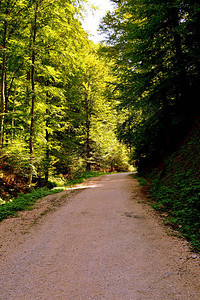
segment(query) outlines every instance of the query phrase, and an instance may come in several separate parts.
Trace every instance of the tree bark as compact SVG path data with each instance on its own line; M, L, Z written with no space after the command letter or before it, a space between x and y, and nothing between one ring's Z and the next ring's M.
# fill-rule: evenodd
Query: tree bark
M50 155L49 142L49 133L48 129L49 121L49 116L48 118L47 116L46 125L46 157L45 172L45 183L46 187L48 185L49 177L50 159ZM48 116L48 113L49 113L48 109L46 109L46 115ZM47 103L48 105L48 100Z
M47 142L46 147L46 159L45 174L45 185L47 185L49 180L49 174L50 160L50 156L49 141L49 133L47 128L46 131L46 144Z
M91 155L90 150L91 152L90 143L90 114L91 116L89 101L89 96L86 90L85 95L85 104L86 120L86 171L90 171L91 169L91 165L90 161Z
M38 3L36 3L34 18L34 22L32 28L32 35L33 33L32 42L32 49L31 58L32 64L30 77L31 83L31 89L32 93L31 102L31 116L30 135L30 167L29 182L29 186L32 182L33 172L34 150L34 144L33 140L34 134L34 129L35 109L35 55L35 46L37 30L37 26L38 8Z
M14 116L15 108L15 100L13 100L13 105L12 114L11 129L11 143L13 143L14 139L14 134L15 120Z
M86 126L86 155L87 161L86 166L86 170L89 171L91 170L91 163L89 161L91 156L90 151L90 122L87 117Z
M182 40L180 35L178 31L179 25L179 13L178 8L174 7L172 8L171 9L171 16L172 30L174 41L175 51L176 65L176 69L178 73L176 84L176 87L178 91L177 96L177 103L180 108L182 112L187 112L187 106L188 94L189 88L187 80L187 73L186 71L184 58L182 46Z
M3 148L4 132L4 123L5 105L5 90L6 72L6 59L7 41L8 26L8 22L6 19L4 22L3 42L2 47L3 47L2 52L3 50L3 55L1 71L1 80L0 84L1 96L1 103L0 120L0 146L1 150ZM7 16L9 12L8 10L10 2L8 0L5 14Z

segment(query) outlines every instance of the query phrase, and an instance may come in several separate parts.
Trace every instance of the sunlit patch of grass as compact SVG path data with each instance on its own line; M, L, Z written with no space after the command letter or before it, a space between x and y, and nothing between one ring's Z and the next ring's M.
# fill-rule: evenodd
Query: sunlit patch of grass
M111 174L109 173L93 171L85 171L87 172L83 172L79 174L76 174L73 179L67 179L66 183L66 187L67 186L71 187L75 185L83 182L87 179L100 176L107 174Z
M63 188L50 190L51 189L43 188L41 189L33 190L32 192L27 194L21 195L12 201L4 203L1 205L0 206L0 221L9 217L9 216L13 216L17 214L17 212L24 210L27 210L31 209L38 199L42 198L48 195L54 194L63 191Z

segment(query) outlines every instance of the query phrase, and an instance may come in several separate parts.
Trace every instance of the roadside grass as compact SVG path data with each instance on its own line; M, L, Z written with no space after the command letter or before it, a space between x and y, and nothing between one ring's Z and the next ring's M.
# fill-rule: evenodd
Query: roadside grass
M56 194L64 190L68 187L71 187L77 184L84 182L86 179L103 175L107 174L103 172L99 172L91 171L89 172L83 172L75 175L73 179L68 179L66 182L64 187L56 187L52 189L47 188L45 187L32 190L30 193L24 194L19 195L18 197L7 202L2 200L1 199L0 206L0 221L1 221L9 217L17 215L17 211L18 212L25 210L30 210L36 202L37 200L49 195L54 194Z
M149 183L145 178L141 177L137 174L130 174L130 176L136 179L138 180L136 181L138 181L140 186L148 186L149 184Z
M155 172L151 178L147 177L151 182L148 181L144 178L137 176L133 176L138 180L140 187L148 186L150 187L148 200L150 205L156 210L165 216L163 222L164 226L170 226L176 236L181 237L185 237L190 243L193 250L200 253L200 182L195 178L191 178L191 172L186 170L179 173L176 169L173 173L168 169L169 172L167 177L162 177L160 173L155 174Z
M86 171L84 172L78 173L71 179L67 179L65 186L67 186L71 187L77 184L79 184L83 182L87 179L100 176L108 174L112 174L108 172L107 173L105 172L90 171Z
M150 183L150 196L149 200L152 207L160 212L165 214L166 216L163 222L166 225L177 231L190 242L193 250L200 252L200 154L199 128L191 134L179 150L171 155L165 162L165 167L162 169L154 169L150 174L139 174L145 177ZM143 180L139 179L140 185L143 184Z
M52 190L45 188L41 188L39 189L33 190L33 191L27 194L23 194L12 200L8 202L4 203L0 205L0 221L1 221L11 216L13 216L17 214L17 212L25 210L30 210L36 202L39 199L44 197L48 195L55 194L61 192L65 188L52 189Z
M166 178L160 178L159 174L153 178L151 187L150 192L151 198L153 201L151 205L155 209L161 212L161 213L166 211L167 215L164 221L163 221L165 225L170 225L173 229L178 231L191 243L192 247L195 251L200 252L200 183L197 179L187 175L188 171L178 173L177 169L175 172L171 173Z

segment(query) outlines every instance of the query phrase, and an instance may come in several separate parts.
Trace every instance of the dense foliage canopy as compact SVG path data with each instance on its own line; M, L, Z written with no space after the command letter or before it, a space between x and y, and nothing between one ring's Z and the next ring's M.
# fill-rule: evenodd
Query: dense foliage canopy
M16 174L19 181L21 176L26 178L27 184L37 181L47 184L51 176L69 177L81 169L110 170L127 168L127 151L125 147L120 145L115 135L115 129L117 121L111 85L114 79L110 71L112 62L103 58L98 55L98 46L89 41L87 34L82 28L79 17L84 1L66 0L0 0L0 92L1 107L0 116L0 140L2 177L7 178L6 185L13 180ZM4 176L7 171L10 175Z
M199 113L199 97L200 69L200 6L199 1L179 0L164 1L158 0L126 0L122 1L112 0L116 5L116 10L112 13L108 13L101 26L103 31L108 33L107 43L108 47L103 49L116 60L116 72L118 76L118 83L117 88L119 92L120 108L126 112L126 117L118 129L119 137L128 145L135 148L133 156L141 167L157 163L177 146L186 130L191 119Z

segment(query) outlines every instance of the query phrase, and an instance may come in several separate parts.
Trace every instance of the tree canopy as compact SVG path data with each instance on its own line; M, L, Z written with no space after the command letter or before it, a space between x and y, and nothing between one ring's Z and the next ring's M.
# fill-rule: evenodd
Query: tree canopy
M27 184L37 181L42 181L47 184L51 176L60 176L71 177L78 169L103 169L108 170L116 168L120 169L127 168L127 150L121 146L115 135L116 122L115 117L115 101L111 94L113 77L111 70L112 61L100 56L98 50L99 46L92 43L82 28L79 18L84 1L61 0L36 0L32 1L22 0L1 0L0 5L0 96L1 103L0 120L0 132L1 164L4 171L11 165L13 173L20 172L27 178ZM118 154L115 150L119 148ZM112 143L108 143L112 138Z
M112 13L108 13L100 27L107 35L107 46L102 50L115 59L115 68L118 78L117 86L120 102L119 107L126 111L126 118L120 125L118 129L119 138L128 145L134 147L133 158L142 166L153 162L158 163L166 153L172 151L179 141L192 118L199 113L199 104L198 89L200 78L199 59L200 51L199 32L200 4L196 1L182 1L136 0L118 1L112 0L116 5L116 10Z

